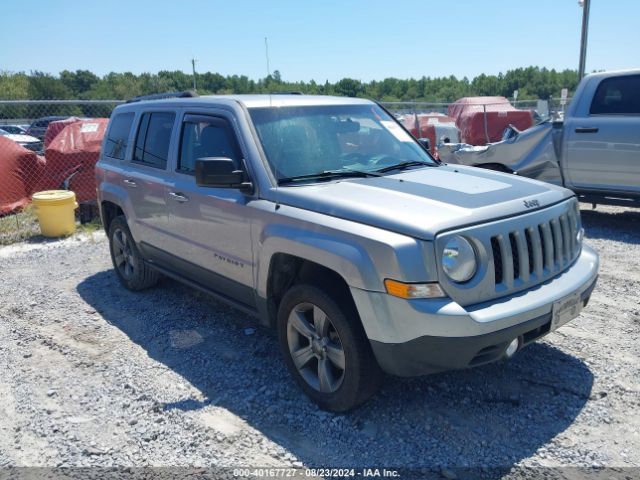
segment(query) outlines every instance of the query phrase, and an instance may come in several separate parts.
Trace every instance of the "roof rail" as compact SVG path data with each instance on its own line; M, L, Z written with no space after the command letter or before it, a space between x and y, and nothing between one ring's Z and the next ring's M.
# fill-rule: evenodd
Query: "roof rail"
M180 92L170 92L154 94L138 96L127 100L126 103L132 103L141 101L154 100L166 99L173 98L184 98L197 97L199 96L196 92L192 91L184 91Z
M271 92L268 94L273 95L304 95L304 93L300 91L279 91L277 92Z

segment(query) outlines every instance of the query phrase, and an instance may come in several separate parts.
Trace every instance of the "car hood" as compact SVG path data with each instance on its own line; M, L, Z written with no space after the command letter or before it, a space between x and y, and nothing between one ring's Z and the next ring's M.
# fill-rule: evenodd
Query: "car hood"
M18 143L27 143L40 142L40 140L39 139L29 135L17 134L5 134L4 137L14 141Z
M318 212L428 240L433 239L439 232L528 212L553 204L573 196L572 192L564 188L510 174L499 173L472 167L442 165L438 167L420 168L382 177L352 178L320 184L280 187L276 197L280 204Z

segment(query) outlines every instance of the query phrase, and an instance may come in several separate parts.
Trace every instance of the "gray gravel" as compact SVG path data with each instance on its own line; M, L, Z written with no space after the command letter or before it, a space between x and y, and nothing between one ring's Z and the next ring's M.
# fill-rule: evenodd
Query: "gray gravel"
M346 416L320 412L293 384L281 362L274 333L257 328L248 317L173 281L163 280L157 288L136 295L121 288L111 268L106 240L102 234L47 243L35 242L0 248L0 466L314 466L388 466L432 469L444 477L456 476L454 468L483 468L522 466L640 467L640 344L640 211L601 206L594 212L582 205L587 241L601 252L601 279L589 306L578 319L541 341L523 350L511 362L415 379L389 379L380 393L367 404Z

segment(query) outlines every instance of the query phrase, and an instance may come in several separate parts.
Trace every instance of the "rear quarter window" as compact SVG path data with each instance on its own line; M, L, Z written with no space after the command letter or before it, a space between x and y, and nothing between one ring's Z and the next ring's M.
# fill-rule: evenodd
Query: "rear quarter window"
M128 143L129 134L133 123L134 116L133 112L116 114L110 122L107 138L105 144L105 155L109 157L121 160L124 159Z

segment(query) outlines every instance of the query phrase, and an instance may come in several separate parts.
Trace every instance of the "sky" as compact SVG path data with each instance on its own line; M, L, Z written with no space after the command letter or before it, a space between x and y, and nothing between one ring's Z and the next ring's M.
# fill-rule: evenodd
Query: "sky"
M386 0L296 0L182 0L170 2L163 0L31 0L0 3L0 71L41 71L56 74L63 70L87 69L101 76L111 71L139 73L166 70L191 71L191 59L195 57L197 72L212 71L226 75L239 74L254 79L266 77L265 36L268 40L271 71L278 70L285 81L333 82L346 77L369 81L390 77L409 78L455 76L472 78L482 73L493 74L531 65L561 70L578 68L582 9L576 0ZM640 0L592 0L586 71L640 67Z

